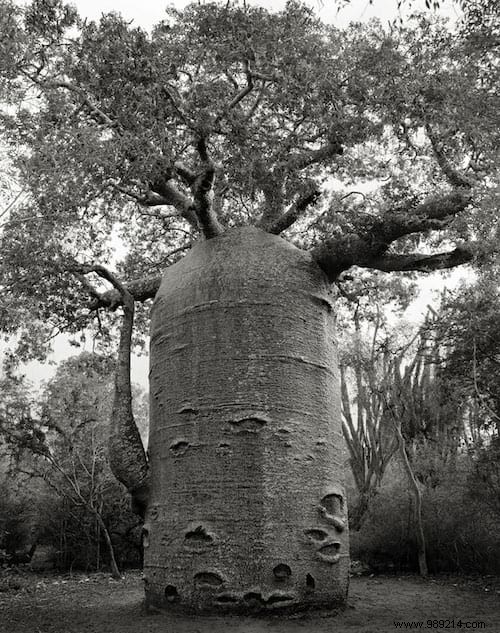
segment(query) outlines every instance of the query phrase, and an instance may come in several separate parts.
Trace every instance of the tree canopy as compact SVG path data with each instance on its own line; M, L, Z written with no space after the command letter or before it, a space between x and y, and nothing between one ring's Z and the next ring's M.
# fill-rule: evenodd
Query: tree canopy
M385 271L428 271L489 258L498 241L497 201L498 197L498 43L491 37L471 38L471 28L450 29L427 13L386 29L378 21L341 30L320 22L310 7L293 0L279 13L235 2L191 4L183 10L167 9L166 18L149 33L128 23L117 13L106 14L99 22L85 21L60 0L35 0L26 6L6 0L0 1L0 87L3 103L0 126L25 194L2 219L0 258L2 303L1 328L9 334L30 326L30 346L65 328L75 331L89 323L98 306L113 307L120 302L119 293L103 292L99 265L114 267L138 302L154 296L162 270L184 254L198 236L213 238L228 227L251 224L287 238L312 253L333 282L352 266Z

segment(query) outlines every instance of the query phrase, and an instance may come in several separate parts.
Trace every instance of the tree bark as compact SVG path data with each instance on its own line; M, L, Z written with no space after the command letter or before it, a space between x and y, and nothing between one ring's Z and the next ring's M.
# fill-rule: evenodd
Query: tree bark
M342 485L344 450L340 414L339 376L336 361L333 308L329 282L310 255L279 238L254 228L233 229L220 236L197 244L185 258L167 269L153 307L151 331L151 417L150 440L151 497L146 517L144 542L147 603L156 607L183 607L193 611L299 610L311 606L337 606L345 603L349 566L345 493Z
M461 190L439 197L431 197L415 206L410 203L405 206L393 208L368 220L364 217L354 222L350 232L326 240L314 247L311 252L315 260L331 281L335 280L342 272L353 266L377 269L387 272L416 270L426 272L453 267L471 261L477 249L477 243L464 243L452 251L430 255L393 253L388 250L392 243L405 236L429 231L445 229L456 215L463 211L471 202L470 193Z
M428 573L426 554L426 544L422 518L422 496L419 484L415 476L406 451L406 444L399 424L395 420L394 424L398 439L398 446L402 461L415 502L414 516L415 524L414 528L417 542L417 549L419 572L422 577L426 577Z
M149 493L149 471L146 457L140 434L135 423L132 408L132 394L130 372L131 340L133 328L134 308L134 300L131 294L122 287L120 288L124 303L123 308L123 318L115 374L114 397L110 425L109 448L109 458L111 470L117 479L126 487L132 498L132 509L144 519Z
M161 275L153 275L133 280L126 284L127 291L131 294L135 301L143 302L149 299L153 299L157 292L161 282ZM92 299L90 307L93 309L97 309L101 307L114 310L123 304L123 300L122 293L115 288L113 288Z
M116 560L113 546L109 532L99 512L95 511L95 515L97 520L105 539L109 554L110 558L110 562L111 574L114 579L119 580L121 579L121 576Z

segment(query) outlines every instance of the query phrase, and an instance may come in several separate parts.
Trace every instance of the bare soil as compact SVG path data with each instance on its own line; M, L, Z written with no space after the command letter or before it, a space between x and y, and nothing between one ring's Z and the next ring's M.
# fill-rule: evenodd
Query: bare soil
M400 629L407 630L421 627L410 626L410 622L423 622L422 630L482 630L491 633L500 633L500 578L486 577L474 579L454 578L433 578L425 580L412 576L376 576L352 578L348 608L338 614L327 612L291 617L250 618L233 616L219 617L196 617L147 613L143 605L141 572L127 573L122 581L113 581L103 574L62 576L42 576L24 572L3 572L0 576L0 633L9 633L227 633L327 633L339 632L356 633L387 633ZM394 622L408 623L399 627Z

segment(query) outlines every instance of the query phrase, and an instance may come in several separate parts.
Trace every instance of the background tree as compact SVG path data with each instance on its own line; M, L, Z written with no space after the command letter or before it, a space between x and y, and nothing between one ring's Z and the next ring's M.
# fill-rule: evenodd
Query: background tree
M3 37L0 52L3 91L15 108L6 108L2 121L30 200L12 210L2 233L2 288L17 308L3 319L4 330L25 330L23 342L37 329L38 352L54 330L76 331L102 308L125 307L116 388L128 391L132 306L156 296L162 271L168 267L153 310L151 372L151 485L146 524L148 599L159 607L180 601L197 609L267 607L343 602L347 585L345 498L340 482L341 436L334 383L333 308L329 285L354 266L383 271L431 271L490 257L499 233L495 209L498 153L497 94L460 35L423 18L388 33L377 23L341 31L321 24L308 7L291 0L279 14L236 3L191 5L181 12L173 10L149 35L112 13L97 23L82 23L73 10L54 0L37 0L24 8L5 1L0 5ZM125 441L115 443L113 462L126 464L136 450L139 480L126 482L131 492L142 489L148 467L133 422L128 394L113 423ZM387 179L367 200L350 194L353 182ZM332 177L349 188L317 206ZM112 251L118 237L128 252L122 261L113 261ZM245 527L233 525L233 516L247 516ZM148 320L137 310L138 327ZM103 316L97 326L110 327ZM300 248L291 248L280 233ZM263 507L272 496L280 501Z
M116 483L110 472L107 456L107 448L113 384L113 363L110 358L84 353L61 364L54 378L48 385L37 407L41 410L37 416L32 403L29 410L25 409L23 416L13 415L3 426L3 437L12 451L15 462L13 474L23 473L25 484L28 478L43 479L50 492L55 493L63 502L69 523L73 517L88 529L90 541L96 543L99 558L99 542L102 535L108 551L107 555L113 576L120 579L120 574L115 556L110 527L105 520L110 514L108 505L118 496ZM66 538L71 536L69 529Z
M36 549L40 530L37 520L38 508L20 481L12 482L10 475L19 455L18 448L9 441L12 430L22 421L30 418L32 407L32 397L30 385L25 380L14 373L13 368L6 359L6 370L1 373L0 381L0 484L2 503L0 514L0 560L2 564L18 564L30 561ZM35 493L40 493L39 488Z
M498 327L499 290L497 269L489 269L473 283L445 297L440 319L435 328L436 344L442 348L441 372L462 412L463 425L462 438L472 457L474 466L472 470L469 483L474 494L497 512L500 493L498 474L498 444L500 413L500 396L498 386L498 375L500 359L500 343Z
M454 293L446 296L440 314L440 321L436 325L434 334L443 351L443 372L448 383L456 386L456 395L464 408L471 411L469 435L471 439L477 439L480 432L490 429L494 433L498 433L500 398L497 379L500 361L498 320L496 316L499 305L499 297L497 276L492 271L468 286L464 286Z
M367 342L361 331L360 316L357 310L354 315L355 335L349 338L349 347L341 352L340 361L340 369L343 427L343 431L350 457L350 463L358 495L356 503L351 502L350 515L350 527L355 530L359 529L373 497L380 486L387 466L397 448L397 444L391 422L388 418L386 405L393 381L393 366L395 351L390 349L388 339L384 343L380 338L382 315L378 309L371 339Z
M488 365L488 378L495 382L496 368L491 363L498 351L494 325L487 307L495 305L499 294L489 278L488 293L479 293L486 283L482 280L445 297L440 309L431 313L413 340L413 345L389 358L389 379L371 381L362 374L362 390L382 397L387 436L398 439L400 461L394 459L386 466L384 480L378 483L379 498L371 498L360 533L355 540L354 551L372 565L412 566L418 562L421 573L426 574L428 566L431 570L485 568L491 544L488 529L494 543L498 538L498 530L490 526L471 537L474 519L466 511L465 522L469 527L457 525L465 507L473 507L484 516L485 526L494 525L498 508L497 433L492 402L478 384L479 367L482 361ZM402 497L408 487L413 501L408 506L408 536L403 540L389 524L375 518L376 513L391 514L387 507L381 509L379 504L387 504L386 493L392 485L391 496L403 507L407 504ZM475 361L473 337L488 343L476 344L480 350ZM365 440L361 431L359 441ZM475 307L470 309L474 297Z

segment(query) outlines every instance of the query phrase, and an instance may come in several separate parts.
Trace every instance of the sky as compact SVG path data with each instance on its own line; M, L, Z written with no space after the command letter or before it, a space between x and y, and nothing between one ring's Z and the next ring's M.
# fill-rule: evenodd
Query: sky
M153 24L161 20L164 15L164 10L167 5L172 5L181 9L189 3L185 0L91 0L70 0L78 9L81 15L90 19L98 19L102 13L117 11L137 25L148 29ZM316 9L317 13L323 21L343 27L352 21L364 21L377 16L384 22L391 21L401 15L397 5L399 0L352 0L349 5L339 11L339 7L334 0L306 0L306 2ZM286 5L286 0L247 0L247 4L263 6L270 10L280 10ZM454 19L458 16L458 10L452 0L443 0L439 13ZM416 10L425 9L425 0L411 0L410 7L406 5L403 11L403 15L412 9Z
M340 27L346 26L352 21L366 21L376 16L384 23L397 19L412 10L425 10L425 0L406 0L406 7L401 15L396 0L352 0L348 6L340 10L334 0L308 0L309 4L314 7L322 20ZM185 0L175 0L169 1L155 0L68 0L76 6L81 16L90 19L98 19L104 13L112 11L120 12L126 19L132 20L135 25L148 29L163 18L165 7L170 4L180 9L189 3ZM437 303L437 294L444 285L451 287L457 284L462 275L460 269L452 272L445 282L436 274L423 277L421 283L421 297L411 307L407 315L408 320L417 323L425 312L428 304ZM77 348L71 348L64 337L57 337L54 346L54 353L51 358L52 364L30 363L25 369L26 376L37 385L42 381L49 379L55 372L55 364L72 354L82 351ZM148 380L148 356L133 357L132 368L132 380L147 389ZM458 17L458 10L452 0L442 0L439 14L448 17L453 21ZM281 10L284 6L287 0L247 0L247 4L263 6L271 10Z

